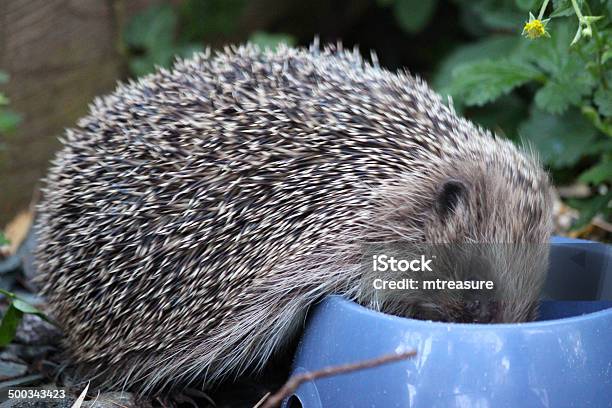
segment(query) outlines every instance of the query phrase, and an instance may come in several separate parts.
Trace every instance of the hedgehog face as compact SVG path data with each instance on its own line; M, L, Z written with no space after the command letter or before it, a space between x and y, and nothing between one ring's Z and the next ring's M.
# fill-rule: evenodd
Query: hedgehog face
M467 322L507 322L522 321L534 318L539 294L546 276L548 253L548 244L551 229L550 188L545 175L540 175L534 187L525 176L518 176L493 168L486 171L477 165L472 167L470 179L460 174L443 179L435 193L425 224L425 240L433 245L443 244L438 255L440 268L437 272L441 279L475 281L493 281L494 290L445 291L415 307L417 315L436 320Z
M547 271L548 245L551 228L550 189L545 173L533 171L532 178L539 177L535 187L526 175L519 176L491 166L487 168L481 163L453 164L446 166L442 163L425 176L420 174L402 179L401 183L381 190L379 196L385 198L376 212L382 215L370 223L376 228L368 228L366 235L371 241L393 243L400 246L400 251L409 257L425 253L435 258L433 271L427 274L428 279L450 281L493 282L493 289L461 290L455 289L379 292L374 295L375 303L385 312L419 319L452 322L513 322L534 319L539 294ZM424 279L423 274L410 271L384 277L393 280L411 278ZM414 199L413 191L422 191L430 200Z
M545 278L547 251L546 246L537 246L486 244L453 244L431 246L434 260L433 275L419 275L423 286L423 280L447 282L436 285L436 290L422 290L410 297L396 298L393 303L398 314L420 319L449 322L470 323L490 323L517 322L535 319L540 290ZM536 264L531 263L534 258L538 260ZM447 286L450 281L454 286Z

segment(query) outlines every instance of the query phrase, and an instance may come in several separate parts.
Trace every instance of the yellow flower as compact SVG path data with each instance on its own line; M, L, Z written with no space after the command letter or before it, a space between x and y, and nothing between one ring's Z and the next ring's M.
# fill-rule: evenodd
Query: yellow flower
M531 39L535 39L541 37L550 37L549 33L546 30L546 25L550 19L543 20L537 19L530 13L529 21L525 23L522 34L527 37Z

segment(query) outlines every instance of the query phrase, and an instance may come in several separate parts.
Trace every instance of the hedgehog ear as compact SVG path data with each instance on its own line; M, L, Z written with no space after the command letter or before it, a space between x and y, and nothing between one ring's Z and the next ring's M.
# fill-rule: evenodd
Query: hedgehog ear
M439 215L443 218L454 212L459 203L465 200L468 194L468 189L466 184L460 180L452 179L444 181L444 182L439 190L435 201L434 206Z

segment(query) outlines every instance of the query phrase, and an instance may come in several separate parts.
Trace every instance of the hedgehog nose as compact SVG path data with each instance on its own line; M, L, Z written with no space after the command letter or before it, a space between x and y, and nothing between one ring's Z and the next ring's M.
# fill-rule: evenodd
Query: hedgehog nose
M495 305L491 302L484 302L479 300L469 301L466 306L467 312L471 316L474 323L489 323L493 321L495 317L496 311Z

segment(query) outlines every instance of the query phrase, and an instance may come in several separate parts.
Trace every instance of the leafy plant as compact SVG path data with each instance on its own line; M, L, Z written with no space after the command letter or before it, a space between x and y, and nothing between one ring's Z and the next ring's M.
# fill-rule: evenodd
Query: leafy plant
M394 16L397 23L402 29L409 33L416 33L424 29L431 20L439 2L436 0L378 0L379 5L385 7L392 6Z
M138 77L153 71L156 66L168 67L176 56L188 56L202 48L199 44L181 39L177 35L178 13L170 4L162 4L148 8L133 18L127 25L123 33L123 39L128 51L130 72Z
M296 40L293 36L285 34L272 34L258 31L250 35L249 42L256 44L262 48L266 48L275 49L279 44L283 43L290 46L295 45Z
M169 4L163 4L150 7L130 20L123 33L123 39L128 52L128 62L131 73L137 77L154 71L157 66L164 67L169 67L177 56L186 57L197 51L203 50L205 42L217 34L227 35L236 30L238 20L246 3L242 0L188 0L183 2L178 9ZM295 42L295 38L286 34L273 34L257 31L252 34L249 40L265 48L274 48L281 42L292 46Z
M38 309L22 299L18 297L13 293L0 289L0 294L3 294L9 301L8 307L4 314L0 323L0 347L5 347L13 341L18 327L24 314L31 314L36 315L48 322L50 322L48 318Z
M9 98L5 94L0 91L0 135L4 135L14 131L16 127L21 120L21 115L7 108L10 102ZM8 75L4 72L0 71L0 85L6 83L9 79Z
M476 0L469 3L457 0L458 4L478 18L474 26L495 28L494 34L486 30L475 30L478 34L476 42L457 49L443 61L433 82L441 93L451 95L457 108L477 121L484 122L482 112L495 105L495 110L513 118L511 124L496 123L497 130L508 135L519 143L534 146L558 183L582 182L591 185L593 194L585 199L573 200L569 203L581 211L581 219L574 227L581 227L598 214L609 220L612 213L610 186L612 179L612 42L612 2L593 0L589 4L586 0L524 1L516 0L513 5L506 1ZM520 26L516 24L511 31L505 32L507 25L498 19L501 8L490 7L494 3L504 3L509 16L538 7L537 19L531 11L523 29L524 39L519 38ZM493 15L486 10L495 10Z

